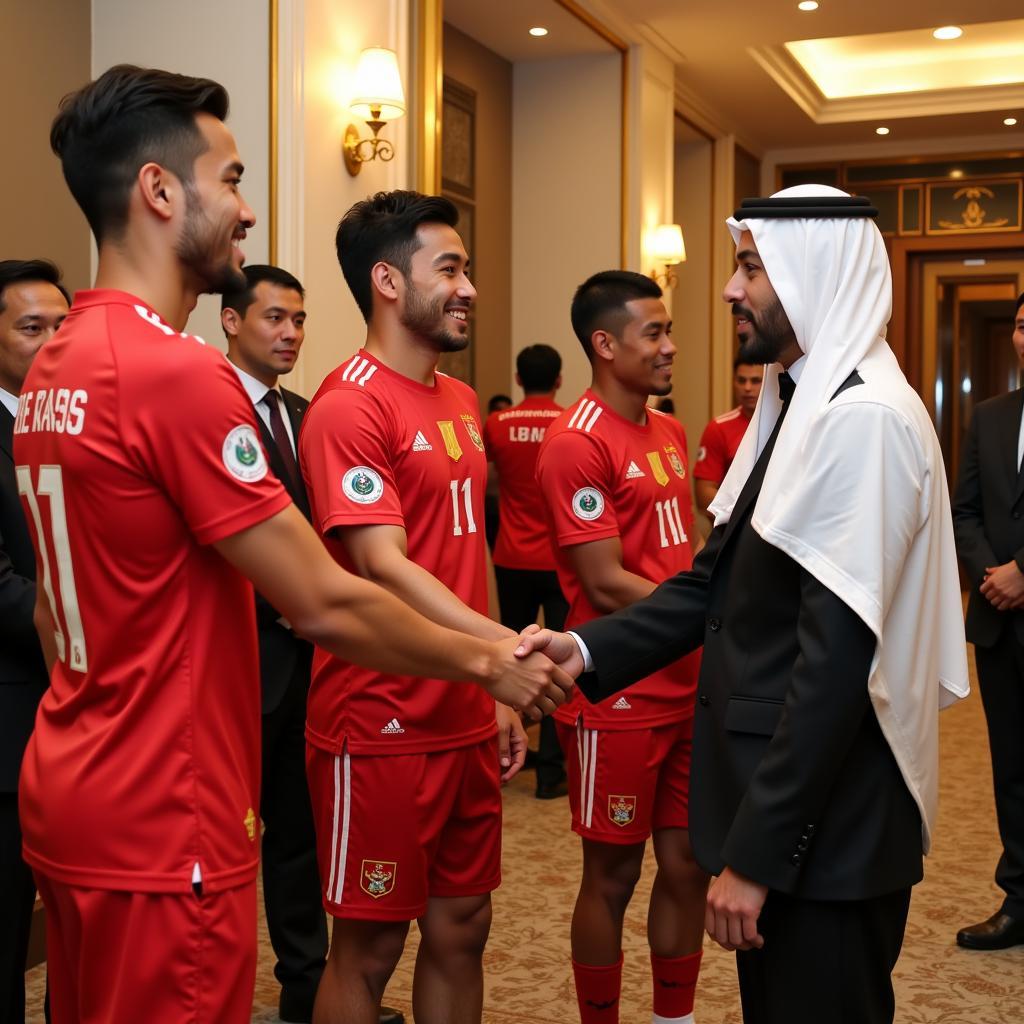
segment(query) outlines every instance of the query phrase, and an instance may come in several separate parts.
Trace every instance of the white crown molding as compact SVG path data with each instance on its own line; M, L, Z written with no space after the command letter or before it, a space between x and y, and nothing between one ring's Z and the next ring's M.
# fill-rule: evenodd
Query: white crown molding
M817 124L841 124L876 120L986 112L1017 108L1024 105L1024 87L1018 84L986 86L885 94L837 99L828 99L799 64L783 46L749 47L747 52L804 113Z

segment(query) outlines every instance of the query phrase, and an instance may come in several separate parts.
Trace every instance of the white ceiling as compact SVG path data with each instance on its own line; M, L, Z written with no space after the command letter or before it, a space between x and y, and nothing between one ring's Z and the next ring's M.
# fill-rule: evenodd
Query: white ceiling
M1003 116L1014 115L1024 127L1024 86L1005 85L981 98L967 88L932 94L932 102L911 105L906 93L851 100L828 100L790 57L788 68L779 56L787 42L919 30L954 24L964 26L968 40L973 22L1004 22L1005 43L1024 46L1021 0L930 0L821 0L817 12L799 12L795 0L765 0L733 9L713 0L605 0L609 7L642 24L678 54L677 78L694 99L713 108L750 147L760 151L808 146L829 146L872 142L877 125L890 126L889 142L1004 133L1009 146L1020 146L1024 133L1002 126ZM949 54L949 43L934 42L936 55Z

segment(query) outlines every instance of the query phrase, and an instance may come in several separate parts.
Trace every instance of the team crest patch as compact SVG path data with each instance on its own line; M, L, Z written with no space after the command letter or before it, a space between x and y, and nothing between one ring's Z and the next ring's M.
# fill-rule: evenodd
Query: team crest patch
M466 431L475 447L480 451L484 451L484 444L474 417L470 414L462 414L461 418L464 424Z
M647 453L647 459L649 463L654 477L658 484L663 487L667 485L669 481L668 475L658 451L652 451Z
M360 875L360 888L374 899L382 898L393 891L397 869L397 862L368 860L364 859L361 864Z
M686 470L676 448L672 445L667 445L664 449L671 467L676 474L681 479L685 479L686 474Z
M707 456L706 446L700 446L697 453L696 462L701 462L705 460Z
M361 504L372 504L378 501L383 495L384 487L381 476L372 468L364 466L357 466L346 472L342 480L342 489L345 496L351 500Z
M264 478L268 471L268 463L254 428L248 425L238 425L227 434L222 447L222 459L227 469L237 478L245 482L256 482Z
M612 823L620 827L625 827L632 823L635 817L636 803L636 797L629 795L609 795L608 814Z
M589 521L596 519L603 513L605 505L604 497L598 490L592 487L585 487L578 490L572 498L572 508L574 513L578 518Z

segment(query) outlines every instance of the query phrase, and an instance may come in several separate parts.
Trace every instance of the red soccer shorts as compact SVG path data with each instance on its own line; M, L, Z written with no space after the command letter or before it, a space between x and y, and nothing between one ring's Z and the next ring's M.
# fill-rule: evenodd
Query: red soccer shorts
M631 844L642 842L660 828L688 828L688 804L693 722L691 717L677 723L625 731L597 730L556 722L560 741L566 756L573 830L584 838L604 843Z
M430 897L474 896L493 891L500 883L501 804L497 741L494 737L481 743L453 750L406 755L368 756L330 753L307 744L307 771L317 833L317 849L325 907L332 916L380 921L404 921L422 917Z
M257 916L255 882L200 897L190 894L144 893L83 888L59 883L37 872L35 877L47 911L47 969L53 1024L182 1024L248 1024L251 1018L257 956L256 942Z

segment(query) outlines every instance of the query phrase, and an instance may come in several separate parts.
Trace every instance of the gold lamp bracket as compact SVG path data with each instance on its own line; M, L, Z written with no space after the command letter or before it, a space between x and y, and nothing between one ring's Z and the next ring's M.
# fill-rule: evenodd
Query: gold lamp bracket
M362 161L357 154L357 147L360 140L359 133L354 124L348 124L343 139L343 157L346 168L351 176L356 176L361 172Z

